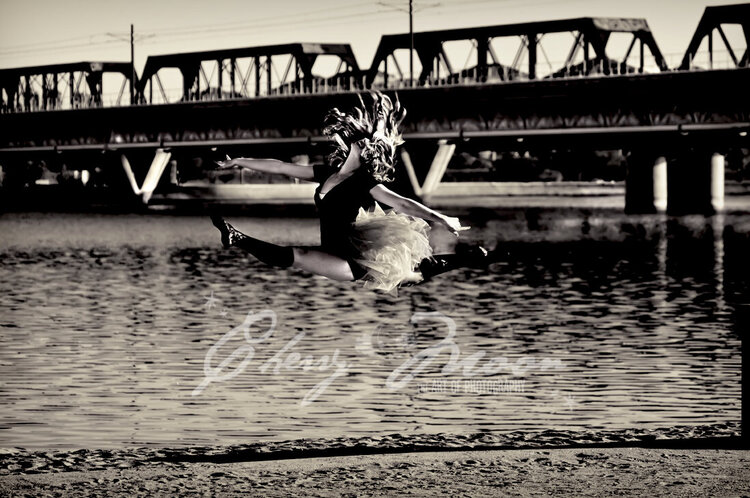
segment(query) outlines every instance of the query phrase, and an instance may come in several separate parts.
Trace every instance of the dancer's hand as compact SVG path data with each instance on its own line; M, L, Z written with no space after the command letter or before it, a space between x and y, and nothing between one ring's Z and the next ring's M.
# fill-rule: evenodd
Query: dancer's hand
M460 220L456 217L452 217L444 216L442 219L443 223L449 231L451 231L454 235L458 236L460 231L470 230L470 227L466 226L462 226Z
M224 161L215 161L215 163L218 167L217 169L223 170L235 168L239 167L239 166L235 161L235 159L230 158L227 154L226 156L226 160Z

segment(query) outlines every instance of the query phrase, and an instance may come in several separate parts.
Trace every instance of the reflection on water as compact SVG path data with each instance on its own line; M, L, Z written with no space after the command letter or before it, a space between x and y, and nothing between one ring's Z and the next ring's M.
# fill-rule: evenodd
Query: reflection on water
M740 419L740 345L734 326L735 305L748 300L748 230L746 218L662 220L648 217L572 219L565 214L549 215L556 230L518 225L517 218L487 218L478 217L470 238L506 248L509 256L485 271L461 269L420 286L402 289L397 297L362 290L358 286L265 267L240 252L220 250L209 222L201 218L7 215L0 219L0 291L3 297L0 318L0 445L33 448L115 447L140 445L233 444L270 440L385 434L464 433L546 429L617 429L717 423ZM190 395L204 378L204 358L211 347L249 314L272 309L279 321L268 339L254 344L254 357L235 378L210 383L198 397ZM315 220L245 220L238 224L279 242L314 243ZM455 324L454 346L401 372L416 375L399 390L388 389L387 379L400 365L446 338L450 322ZM248 351L241 332L219 347L209 367L215 368L241 346L246 347L221 373L234 372ZM345 365L345 371L312 404L301 406L304 395L335 372L330 362ZM257 338L271 323L267 319L252 326L249 334ZM439 312L442 317L412 322L415 313ZM452 352L462 368L446 373ZM301 368L308 354L315 363Z

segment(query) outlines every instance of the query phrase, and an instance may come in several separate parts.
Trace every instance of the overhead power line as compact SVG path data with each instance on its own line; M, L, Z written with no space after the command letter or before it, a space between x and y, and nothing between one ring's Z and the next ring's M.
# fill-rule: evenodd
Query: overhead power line
M299 12L285 13L281 15L262 17L256 17L251 21L241 21L213 24L208 24L176 27L163 29L156 26L153 27L145 26L146 31L156 31L167 34L174 32L195 32L195 30L199 30L222 29L240 26L251 26L260 25L269 22L289 20L297 18L307 19L310 15L324 14L328 16L332 10L336 12L371 6L373 2L367 1L355 3L348 3L340 7L336 7L332 9L322 9L318 8L314 10Z
M287 27L293 27L303 25L328 25L339 24L341 20L351 19L364 16L382 16L389 13L378 10L369 10L341 15L327 15L320 17L308 17L297 20L290 20L285 17L268 18L268 22L260 23L256 22L243 24L218 30L212 29L195 29L176 31L165 33L161 32L141 34L136 37L136 41L143 40L149 38L153 40L149 44L158 43L162 40L199 39L210 37L216 38L229 33L235 34L239 31L264 31L272 28ZM86 43L60 44L61 42L50 42L51 47L44 46L12 49L0 49L0 57L43 52L58 52L78 49L86 47L95 48L94 45L110 45L117 42L117 40L106 40L94 42L95 37L116 36L112 33L103 33L86 37L79 37L75 39L87 39ZM125 40L128 35L125 33L120 34ZM277 21L269 21L274 18Z
M304 22L312 15L327 14L328 10L316 9L309 11L257 18L250 22L244 21L207 25L187 26L165 29L154 27L155 32L139 36L144 37L162 36L174 34L192 34L227 29L259 28L271 22L276 21L273 25L282 25L286 23L297 24ZM78 48L101 43L108 43L107 39L102 41L96 40L106 37L119 36L126 40L130 34L124 31L119 33L99 33L86 36L80 36L50 41L11 45L0 48L0 54L7 53L29 53L48 50L47 47L57 49ZM371 5L370 1L344 5L340 10L349 10ZM300 18L299 21L294 22L294 18ZM351 15L365 14L364 12ZM80 42L73 44L69 42ZM138 34L135 41L138 41ZM146 31L151 31L147 27Z
M317 26L336 25L360 17L365 18L377 16L380 21L396 17L396 10L404 10L396 4L403 2L406 10L409 0L374 3L367 1L346 4L332 9L317 9L294 13L256 18L250 22L242 21L220 24L209 24L161 29L136 35L135 41L150 45L159 44L165 41L178 41L187 39L223 38L236 35L240 31L263 31L287 27L291 29L303 25ZM128 32L120 33L102 33L86 36L79 36L53 41L6 46L0 49L0 59L37 53L62 53L86 48L86 51L110 49L121 41L110 39L114 37L127 38ZM447 11L471 9L490 4L501 4L506 8L515 3L519 3L524 6L555 3L560 0L544 0L525 4L519 0L464 0L457 2L443 0L439 3L414 2L414 12L427 8L424 18L440 17ZM329 12L346 12L332 16Z

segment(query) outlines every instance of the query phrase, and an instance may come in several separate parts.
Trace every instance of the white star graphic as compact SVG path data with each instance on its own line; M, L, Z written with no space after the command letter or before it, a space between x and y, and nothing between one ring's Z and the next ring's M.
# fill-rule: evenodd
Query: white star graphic
M207 311L212 309L212 307L216 306L216 303L220 301L218 299L214 297L214 293L212 289L211 292L210 297L206 297L206 302L205 304Z

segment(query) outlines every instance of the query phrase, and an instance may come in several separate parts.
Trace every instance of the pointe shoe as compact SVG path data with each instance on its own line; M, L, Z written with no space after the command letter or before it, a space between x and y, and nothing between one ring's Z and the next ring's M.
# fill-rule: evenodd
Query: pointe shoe
M221 232L221 241L224 248L228 248L234 245L239 241L247 237L237 230L230 224L225 221L221 216L212 213L211 218L213 225Z

